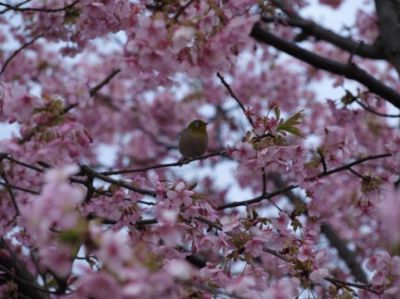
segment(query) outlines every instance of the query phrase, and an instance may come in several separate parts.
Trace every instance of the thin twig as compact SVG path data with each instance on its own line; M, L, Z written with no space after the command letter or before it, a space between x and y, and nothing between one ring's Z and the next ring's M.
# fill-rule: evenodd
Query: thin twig
M31 194L38 195L40 194L40 192L32 190L22 187L7 183L3 182L0 181L0 185L4 185L3 186L17 190L23 191Z
M92 97L101 89L101 88L107 84L120 72L121 72L121 69L115 69L106 77L98 84L92 88L91 88L89 93L91 98Z
M187 159L183 161L171 162L173 163L160 164L147 167L132 169L126 169L111 171L104 172L100 172L100 174L105 175L109 175L124 174L128 173L145 172L149 170L159 169L164 168L172 167L181 166L184 164L188 164L191 162L200 160L204 160L211 157L217 156L221 156L226 157L226 150L222 150L222 151L215 152L203 155L198 157Z
M351 168L349 168L349 171L355 175L356 176L363 180L365 179L365 177L356 171Z
M323 172L327 172L327 164L324 156L321 150L318 150L318 153L320 157L320 160L322 164L323 168Z
M112 80L121 70L119 69L114 69L111 73L98 84L89 90L89 94L92 98L98 91ZM29 131L23 138L19 140L19 144L22 144L30 140L38 131L47 126L47 124L42 124L44 125L38 126ZM68 113L71 110L78 106L78 103L72 103L65 107L61 112L54 116L49 118L48 122L50 123L51 122L56 118Z
M6 153L4 159L8 160L16 164L18 164L25 167L42 173L43 171L44 170L36 166L23 162L20 161L15 159L7 154Z
M87 220L94 220L92 219L100 220L102 224L110 225L114 225L119 222L118 221L118 220L113 219L109 219L101 217L91 213L92 214L88 214L86 217ZM142 227L143 226L157 224L159 220L155 219L145 219L143 220L139 220L134 223L134 225L138 228ZM60 231L57 231L57 233L60 233Z
M98 91L106 85L120 72L121 72L121 69L115 69L100 82L95 86L90 89L89 92L90 97L92 97L97 94ZM78 103L73 103L71 104L70 104L64 108L63 113L64 114L68 113L69 111L78 106Z
M177 21L180 16L194 1L195 0L189 0L187 3L180 7L176 14L175 14L173 18L175 22L176 21Z
M349 170L351 167L369 160L372 160L384 158L392 156L392 154L390 153L386 153L384 154L374 155L365 157L339 167L333 169L322 173L318 175L308 178L304 179L307 181L310 181L327 176L331 175L331 174L339 172L345 170Z
M28 11L29 12L36 12L55 13L65 11L71 8L81 1L76 1L70 4L63 7L58 8L38 7L37 8L33 7L20 8L21 5L26 3L30 1L26 1L15 6L1 2L0 1L0 6L3 6L10 10L22 12Z
M334 278L329 277L325 277L324 279L329 282L334 283L338 283L342 285L345 285L361 289L377 294L383 294L380 292L378 292L372 289L370 289L371 285L369 284L362 284L343 281L338 280ZM284 255L274 250L265 247L264 246L263 251L276 257L288 263L291 263L291 260ZM201 222L210 226L219 231L223 231L223 227L221 225L211 221L203 217L195 217L195 219ZM234 234L230 232L223 232L226 234L231 237L235 235Z
M15 7L17 8L25 4L30 2L32 0L26 0L14 6ZM3 14L8 11L12 9L10 8L5 8L4 10L0 11L0 14Z
M384 293L382 292L371 289L372 284L365 284L355 283L351 282L343 281L329 277L326 277L323 279L335 285L338 285L354 287L360 289L362 289L375 294L381 295Z
M81 165L81 172L92 176L103 181L116 185L135 192L140 194L147 195L154 197L156 196L156 191L145 189L138 187L134 187L133 183L129 183L125 181L121 180L114 179L108 176L102 174L93 169L88 166L84 165Z
M6 188L10 198L15 210L15 213L13 217L7 224L10 224L14 222L15 220L20 214L19 208L14 195L12 189L9 185L9 181L8 180L5 172L0 163L0 175L1 177L7 185L5 185Z
M376 111L371 108L363 103L359 100L356 97L354 101L367 111L374 114L382 117L395 118L399 118L400 116L400 114L387 114Z
M262 167L261 171L262 173L262 195L266 195L267 193L266 189L267 187L266 183L267 179L265 171L265 167Z
M8 65L12 60L15 57L23 50L33 44L35 41L43 36L43 34L40 34L38 35L28 42L27 42L24 44L13 53L4 63L0 71L0 76L5 72L6 68Z
M260 195L251 199L247 200L228 203L217 207L217 210L221 210L240 206L246 206L257 203L261 202L263 200L270 200L274 197L278 195L280 195L288 191L300 187L297 185L290 185L288 186L270 193L266 193L265 195ZM275 203L273 203L276 208L282 212L282 209L278 207Z
M228 91L232 98L235 100L242 110L250 124L254 129L255 127L255 125L249 114L246 110L245 106L243 104L236 95L230 86L225 80L223 76L219 73L217 73L217 75L221 82L225 87Z
M264 200L270 200L274 197L282 194L299 187L299 185L290 185L275 191L271 193L262 194L258 196L248 200L233 202L222 205L216 208L218 210L222 210L227 208L231 208L241 206L247 206L253 204L258 203ZM384 158L392 156L392 153L384 153L386 154L375 155L366 157L333 169L328 171L324 171L318 175L307 178L305 178L305 181L311 181L342 171L351 169L351 167L362 163L366 161Z

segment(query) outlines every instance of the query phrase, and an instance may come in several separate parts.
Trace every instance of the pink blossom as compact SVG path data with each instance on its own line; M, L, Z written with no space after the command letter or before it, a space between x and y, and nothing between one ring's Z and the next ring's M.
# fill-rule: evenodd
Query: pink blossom
M128 243L128 239L125 232L121 231L116 232L110 231L101 234L101 239L99 240L100 246L98 253L99 258L101 259L106 266L117 273L120 268L127 262L132 258L132 253Z
M22 86L18 84L13 85L8 83L0 83L0 106L2 109L0 110L6 119L10 122L19 121L17 122L22 122L28 118L32 112L33 109L40 107L43 103L41 99L37 97L30 95L26 89Z
M50 246L48 247L41 247L40 253L44 261L44 265L46 265L60 277L67 277L72 269L72 257L69 249L56 246Z
M309 296L304 288L311 283L314 297L345 296L347 291L361 298L375 299L397 296L400 291L399 225L397 184L400 165L400 142L396 117L386 117L378 114L396 114L400 88L396 67L396 44L386 40L381 14L372 1L326 0L261 1L247 0L221 1L31 0L12 9L0 7L0 198L0 261L17 265L11 273L0 267L1 277L0 297L31 297L21 279L44 290L39 293L62 299L105 298L201 298L226 297L282 299ZM191 120L199 118L211 123L207 126L209 158L181 163L177 146L178 134ZM347 22L344 31L334 24L322 24L326 11L338 12L351 4L354 22ZM319 65L290 51L270 40L288 43L321 57ZM320 25L340 36L335 43L324 30L305 30L298 14L316 28ZM326 67L327 58L344 67L350 80ZM361 281L366 277L368 290L346 282ZM355 258L343 258L343 247L357 254ZM326 277L343 281L344 285L337 289ZM374 1L383 9L391 1ZM301 110L304 117L292 119ZM374 80L364 80L367 73ZM226 206L233 201L238 207Z
M290 220L287 214L283 213L280 213L278 217L272 220L272 223L275 229L277 229L280 233L284 233L284 234L288 233L288 226L290 222Z
M223 228L222 228L224 232L228 232L240 226L240 216L237 214L233 216L224 216L220 221L222 225Z
M168 190L167 192L167 196L170 200L175 202L176 203L181 203L185 205L186 206L188 206L192 204L192 200L191 196L195 193L193 191L189 190L187 190L187 186L184 182L180 181L182 182L177 183L174 188L173 190Z
M178 260L174 259L176 260L170 260L166 266L166 271L173 276L179 279L186 280L190 279L192 275L192 271L193 271L191 267L186 261Z
M104 272L94 272L90 273L85 273L79 281L76 292L81 296L89 297L93 297L101 299L112 298L122 298L119 287L116 280L110 275Z
M310 274L310 278L313 282L318 283L322 281L323 281L324 278L329 276L329 272L328 269L324 268L320 268L320 269L313 270Z
M314 252L313 248L309 245L303 245L300 249L298 254L297 256L299 260L304 262L305 261L309 259L312 260L314 256Z

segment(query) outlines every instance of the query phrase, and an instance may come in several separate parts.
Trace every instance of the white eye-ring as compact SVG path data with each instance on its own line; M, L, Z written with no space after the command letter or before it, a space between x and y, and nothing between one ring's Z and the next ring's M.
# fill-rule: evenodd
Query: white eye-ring
M196 128L199 128L200 126L200 122L196 122L195 125Z

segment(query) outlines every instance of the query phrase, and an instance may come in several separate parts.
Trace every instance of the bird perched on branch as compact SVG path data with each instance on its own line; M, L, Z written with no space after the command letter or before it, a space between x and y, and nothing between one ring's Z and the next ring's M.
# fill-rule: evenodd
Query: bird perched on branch
M208 136L206 127L208 123L199 119L194 120L181 132L179 140L179 145L178 145L180 153L182 154L183 158L187 159L197 157L205 153L208 143Z

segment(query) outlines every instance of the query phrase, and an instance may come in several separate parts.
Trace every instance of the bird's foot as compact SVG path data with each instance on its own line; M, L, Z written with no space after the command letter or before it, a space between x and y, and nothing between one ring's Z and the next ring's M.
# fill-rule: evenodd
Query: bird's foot
M178 160L177 164L180 166L182 166L182 165L187 163L189 159L184 157L182 157Z

